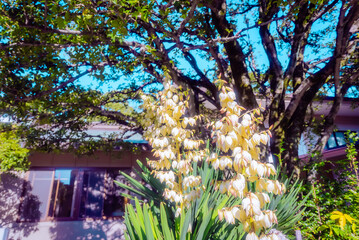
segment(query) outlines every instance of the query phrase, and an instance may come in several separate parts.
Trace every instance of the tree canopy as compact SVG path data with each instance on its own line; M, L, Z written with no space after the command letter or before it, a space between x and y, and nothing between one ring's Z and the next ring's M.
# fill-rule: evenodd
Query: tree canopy
M21 125L30 145L45 149L64 146L64 142L73 145L68 139L82 139L90 137L83 131L92 120L121 124L127 130L141 133L142 128L138 123L134 106L142 91L148 92L158 90L167 76L175 83L191 90L191 112L201 112L208 103L219 109L219 91L213 82L217 79L222 79L235 90L238 102L247 109L258 108L258 99L262 103L264 120L272 127L271 151L275 154L280 152L280 146L287 150L282 158L290 168L297 164L299 139L311 119L310 112L313 102L325 97L327 89L334 89L333 99L330 110L319 127L321 136L316 147L321 151L334 128L334 121L347 90L358 85L358 73L359 5L357 0L302 0L298 1L256 0L227 1L223 0L125 0L100 1L94 0L39 0L35 1L15 0L5 0L0 3L0 71L1 107L2 115L10 116ZM78 81L84 76L105 84L116 83L119 87L108 93L82 86Z
M6 132L0 133L0 172L15 171L22 171L27 170L29 166L29 162L27 160L29 150L25 148L21 147L19 140L14 131L10 131Z

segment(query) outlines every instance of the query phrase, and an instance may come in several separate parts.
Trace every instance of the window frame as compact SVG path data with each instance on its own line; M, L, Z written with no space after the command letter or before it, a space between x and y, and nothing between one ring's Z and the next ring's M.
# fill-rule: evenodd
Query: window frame
M335 147L329 147L329 139L328 140L326 144L325 145L325 150L334 150L340 148L346 147L346 144L342 145L339 144L339 138L341 137L337 136L337 133L343 134L344 138L344 141L348 140L347 139L346 135L344 134L348 131L346 130L336 130L338 131L333 131L332 133L329 138L331 137L332 135L334 140L334 141L336 145ZM352 132L357 132L358 135L359 133L359 131L355 131L355 130Z
M123 216L108 216L104 215L104 208L106 196L106 191L109 187L106 180L108 177L110 171L120 171L129 172L133 169L130 167L31 167L28 171L25 176L24 182L29 182L30 172L33 171L52 171L52 177L51 181L50 190L47 196L45 216L40 218L39 220L19 220L22 222L30 222L37 221L41 222L58 221L90 220L109 219L123 219ZM54 187L55 177L55 170L77 170L74 184L74 188L72 198L71 217L57 217L49 216L52 196ZM106 189L103 194L103 198L102 213L100 217L80 217L81 202L84 180L84 175L85 171L105 171L105 177L103 180L104 188ZM19 208L18 216L20 217L17 219L21 219L22 210ZM23 195L20 199L20 206L22 206L24 201ZM128 200L124 196L124 205ZM25 190L25 183L23 187L23 192L27 191ZM30 183L32 188L34 183Z

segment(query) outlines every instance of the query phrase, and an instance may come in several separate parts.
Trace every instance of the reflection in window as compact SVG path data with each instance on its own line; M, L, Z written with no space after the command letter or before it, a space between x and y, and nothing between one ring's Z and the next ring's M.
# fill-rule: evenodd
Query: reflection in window
M78 171L76 170L56 170L53 185L51 199L50 201L49 214L50 217L71 217L73 212L73 211L74 189L76 175Z
M327 144L329 149L337 147L337 145L334 134L332 134L329 138Z
M103 213L104 195L104 189L105 171L94 171L89 170L84 172L83 179L82 195L81 200L80 213L80 217L84 218L87 217L101 217Z
M125 183L125 179L124 176L120 175L118 170L107 171L106 185L107 185L105 202L104 207L104 215L109 217L122 216L124 215L125 210L126 198L122 197L118 186L114 183L114 179L115 180L119 182Z
M345 131L335 131L337 132L333 132L331 136L329 138L327 143L325 147L325 149L332 149L346 146L346 140ZM352 142L350 138L349 140L351 142Z
M53 170L42 170L40 171L30 171L28 179L29 185L25 186L26 187L25 194L22 204L21 215L21 220L27 220L31 221L32 220L39 219L43 220L47 217L48 201L50 194L51 190L51 186L53 175ZM34 213L33 211L38 211L40 214L40 217L38 213Z
M25 188L24 198L22 202L21 213L20 219L26 221L35 219L28 216L35 215L31 213L31 209L35 209L33 199L37 199L37 207L39 214L36 215L38 220L40 215L40 219L44 221L47 217L51 218L69 218L73 219L82 218L94 218L123 216L125 200L120 193L123 189L119 188L114 182L114 180L125 182L124 176L119 175L118 169L68 169L38 170L34 169L29 171L29 176L28 178L29 186ZM30 195L34 197L31 200L29 197Z
M344 146L346 145L344 132L335 132L335 136L337 141L338 146Z

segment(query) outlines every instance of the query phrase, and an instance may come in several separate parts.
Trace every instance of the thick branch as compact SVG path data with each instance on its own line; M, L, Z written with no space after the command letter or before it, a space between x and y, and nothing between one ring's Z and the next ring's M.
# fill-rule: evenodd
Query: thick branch
M304 48L306 45L309 32L308 23L307 17L311 8L308 7L309 3L305 2L302 6L299 11L297 19L295 20L295 24L293 40L291 46L291 50L289 63L285 74L285 78L293 79L293 74L296 68L303 64L304 54ZM301 78L298 82L293 84L294 87L302 81Z
M318 91L323 85L330 75L334 73L335 66L337 65L337 60L341 58L347 51L348 41L351 34L349 30L359 17L359 4L354 5L349 11L342 21L345 24L338 24L337 29L337 42L334 53L330 61L326 65L326 66L316 73L302 82L298 88L294 93L290 103L287 108L284 117L286 122L291 119L295 111L305 113L308 105L312 102Z
M235 90L237 93L242 105L248 109L252 109L258 107L258 105L254 94L252 88L248 74L248 71L245 62L245 56L241 47L238 41L231 41L223 43L230 63L232 75L235 85ZM212 11L212 18L216 28L221 37L221 38L228 37L234 37L233 31L227 31L233 29L225 17L226 9L226 2L222 0L212 1L210 7Z
M283 73L282 72L282 68L278 58L277 50L272 36L270 33L269 28L269 24L260 26L259 31L265 51L267 56L269 60L271 71L275 76L276 79L281 78L282 78ZM261 4L260 11L260 20L264 22L266 22L274 17L275 14L279 11L279 7L277 7L275 2L271 2L272 6L268 9L267 10L268 6L264 2Z
M114 121L119 124L130 127L133 127L137 125L130 122L134 120L118 111L112 111L106 110L98 106L89 106L90 110L91 109L101 116L107 117L109 119Z

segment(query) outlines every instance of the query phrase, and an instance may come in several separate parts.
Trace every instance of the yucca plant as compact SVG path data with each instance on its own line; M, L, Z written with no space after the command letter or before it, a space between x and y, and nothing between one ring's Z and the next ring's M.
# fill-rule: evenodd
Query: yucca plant
M291 177L283 181L283 182L287 189L286 193L282 195L270 195L271 201L267 208L271 210L276 209L276 213L278 222L279 223L273 226L273 227L287 235L292 236L296 227L297 223L302 220L303 216L303 212L306 210L304 206L308 198L312 194L310 193L302 199L300 195L302 187L302 182L298 179L292 183L292 177Z
M128 239L196 239L200 240L205 239L233 239L244 236L245 233L240 225L231 225L218 219L218 210L222 208L226 205L240 205L239 200L220 193L214 189L213 182L218 176L218 171L217 173L204 162L202 166L195 168L201 176L204 182L205 189L203 189L201 197L194 202L189 209L182 211L179 217L175 218L175 208L173 204L163 198L159 193L163 192L163 187L158 180L151 175L149 170L145 165L138 161L138 163L143 172L138 172L140 177L144 180L145 184L138 181L126 174L122 173L128 181L130 186L117 182L118 185L146 199L147 203L140 204L140 199L127 194L122 194L135 200L135 207L131 205L126 205L125 222L127 228L126 237ZM160 190L155 188L160 186ZM146 186L151 186L152 189Z
M201 176L206 187L202 192L201 197L194 202L191 207L185 213L183 210L179 218L175 218L175 208L173 204L163 198L163 192L164 186L160 182L142 162L138 161L138 164L142 171L137 171L138 176L142 179L143 183L137 180L124 173L121 173L126 179L129 185L117 182L119 186L128 190L133 194L122 194L134 200L136 206L126 205L125 223L127 228L126 239L199 239L240 239L245 235L241 225L231 225L218 219L218 210L227 205L235 206L240 204L240 200L221 194L215 190L213 184L219 173L215 171L205 162L202 165L195 168ZM277 208L277 215L278 223L272 227L290 236L293 235L296 223L302 219L303 206L308 196L300 200L299 194L302 184L299 180L290 185L291 179L290 177L283 182L288 190L285 195L270 195L271 203L265 208L273 210ZM144 199L146 203L133 196L134 193Z
M229 225L223 221L219 221L217 217L218 208L223 207L224 201L219 200L222 204L214 208L209 202L211 199L207 198L200 204L200 208L195 207L182 212L179 218L174 219L172 215L171 210L164 202L160 203L160 210L159 214L155 214L158 209L156 206L145 203L141 206L137 198L135 201L136 203L135 208L131 205L127 205L125 219L125 223L127 228L126 239L163 239L167 240L184 239L194 239L198 240L207 239L235 239L244 235L244 233L239 226Z
M118 186L129 191L132 194L120 193L125 197L134 200L136 195L142 199L146 199L146 200L154 202L158 207L160 202L164 201L163 194L165 185L156 178L151 174L151 170L146 167L141 161L137 160L137 164L141 170L139 171L135 169L136 175L143 180L139 181L127 174L121 171L120 170L120 174L124 176L128 185L120 182L116 181L115 182Z
M128 206L126 217L132 220L126 220L128 230L127 238L136 239L162 239L166 238L183 239L241 239L244 235L246 240L271 239L276 238L276 233L267 231L277 223L276 210L267 209L270 201L269 194L281 195L285 192L285 185L273 177L277 174L273 164L260 162L260 147L267 144L269 139L269 130L261 130L257 125L261 121L260 110L256 109L243 113L244 109L235 102L236 95L230 87L224 86L224 82L218 79L218 86L221 91L219 98L221 103L223 117L208 124L214 142L210 145L207 138L207 147L203 147L204 141L198 137L199 132L196 125L206 121L202 115L188 116L188 93L180 87L174 86L170 80L164 86L164 90L159 93L155 99L151 96L143 96L144 115L143 116L144 136L152 146L154 154L158 159L146 161L153 171L147 170L140 178L151 181L156 193L149 191L149 187L144 186L131 180L136 186L133 191L148 200L148 204L141 207L137 199L136 211ZM152 173L160 182L164 182L165 186L161 185L150 177ZM163 233L166 228L167 238ZM216 147L210 150L210 146ZM159 198L164 195L164 199Z

